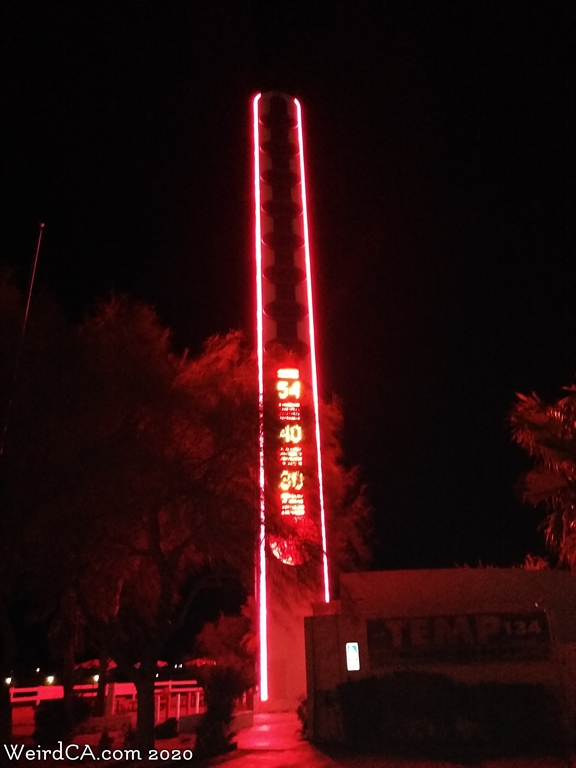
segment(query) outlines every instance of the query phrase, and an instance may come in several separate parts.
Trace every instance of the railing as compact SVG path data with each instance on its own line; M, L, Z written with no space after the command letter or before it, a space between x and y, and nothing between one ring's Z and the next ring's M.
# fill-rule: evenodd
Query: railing
M44 686L24 688L10 688L11 703L14 705L21 704L36 706L43 700L57 699L63 697L63 686Z
M203 690L195 680L179 681L157 681L155 687L156 723L171 716L179 719L181 715L198 714L205 710ZM135 711L137 695L135 685L130 682L125 683L110 683L106 687L107 714L125 714ZM63 686L55 685L43 685L38 687L20 688L10 687L11 704L16 706L23 705L37 707L41 701L63 698ZM85 698L94 698L97 693L97 685L88 684L74 686L75 694Z
M194 681L164 681L156 684L155 689L155 701L156 723L174 716L178 721L182 715L198 714L205 710L203 689Z
M173 716L178 720L184 716L199 714L205 712L204 690L195 680L172 680L155 682L155 722L159 723ZM130 682L124 683L111 683L106 686L106 715L129 714L137 710L137 692L134 684ZM28 706L37 707L41 701L63 698L63 687L58 685L43 685L36 687L22 688L10 687L11 702L13 706ZM75 694L85 698L93 698L97 696L97 684L87 684L74 686ZM250 711L253 707L253 691L249 690L237 701L236 711Z

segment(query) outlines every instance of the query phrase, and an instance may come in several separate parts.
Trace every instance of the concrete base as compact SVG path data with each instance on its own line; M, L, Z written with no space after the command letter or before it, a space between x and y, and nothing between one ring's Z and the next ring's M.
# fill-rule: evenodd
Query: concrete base
M239 734L237 741L239 750L275 750L282 751L298 747L302 742L300 732L300 724L294 713L277 713L275 714L259 714L254 716L253 726Z
M282 599L273 601L269 609L268 634L269 674L269 701L258 703L258 712L295 712L300 703L306 697L306 662L304 628L304 617L311 614L310 600L300 596L287 597L283 594Z

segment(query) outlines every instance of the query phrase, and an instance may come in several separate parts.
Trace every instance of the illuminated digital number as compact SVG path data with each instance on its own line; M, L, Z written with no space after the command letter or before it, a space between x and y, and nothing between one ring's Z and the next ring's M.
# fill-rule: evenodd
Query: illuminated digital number
M301 490L304 484L304 476L302 472L298 471L293 471L283 470L281 473L279 486L284 492L292 489L297 490Z
M290 381L282 380L277 382L277 386L278 394L280 399L285 399L289 397L292 397L296 399L300 399L301 393L301 385L300 381L288 382Z
M285 426L280 432L279 437L284 440L285 443L298 443L302 440L303 434L302 427L298 424Z

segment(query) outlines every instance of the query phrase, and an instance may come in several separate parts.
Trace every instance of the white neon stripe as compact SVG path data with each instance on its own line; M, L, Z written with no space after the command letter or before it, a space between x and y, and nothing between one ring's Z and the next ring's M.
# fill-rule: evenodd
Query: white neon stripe
M263 310L262 277L261 212L260 183L259 132L258 104L262 94L258 94L253 100L254 160L255 237L256 281L257 315L258 394L259 398L259 480L260 490L259 503L260 507L259 556L258 594L259 610L259 648L260 698L263 702L268 700L267 602L265 502L264 441L264 382L263 359Z
M304 240L306 267L310 346L312 387L314 406L318 472L322 546L324 593L324 598L326 603L330 602L330 592L324 500L319 413L319 396L318 392L315 335L312 288L311 263L307 208L307 200L305 174L303 133L302 126L302 112L300 103L298 99L294 99L297 108L300 170L302 195Z

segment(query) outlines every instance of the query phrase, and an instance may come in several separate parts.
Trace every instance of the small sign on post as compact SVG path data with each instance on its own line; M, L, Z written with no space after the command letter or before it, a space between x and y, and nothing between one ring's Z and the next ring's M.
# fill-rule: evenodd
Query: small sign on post
M346 644L346 665L348 671L360 671L359 647L357 642L350 642Z

